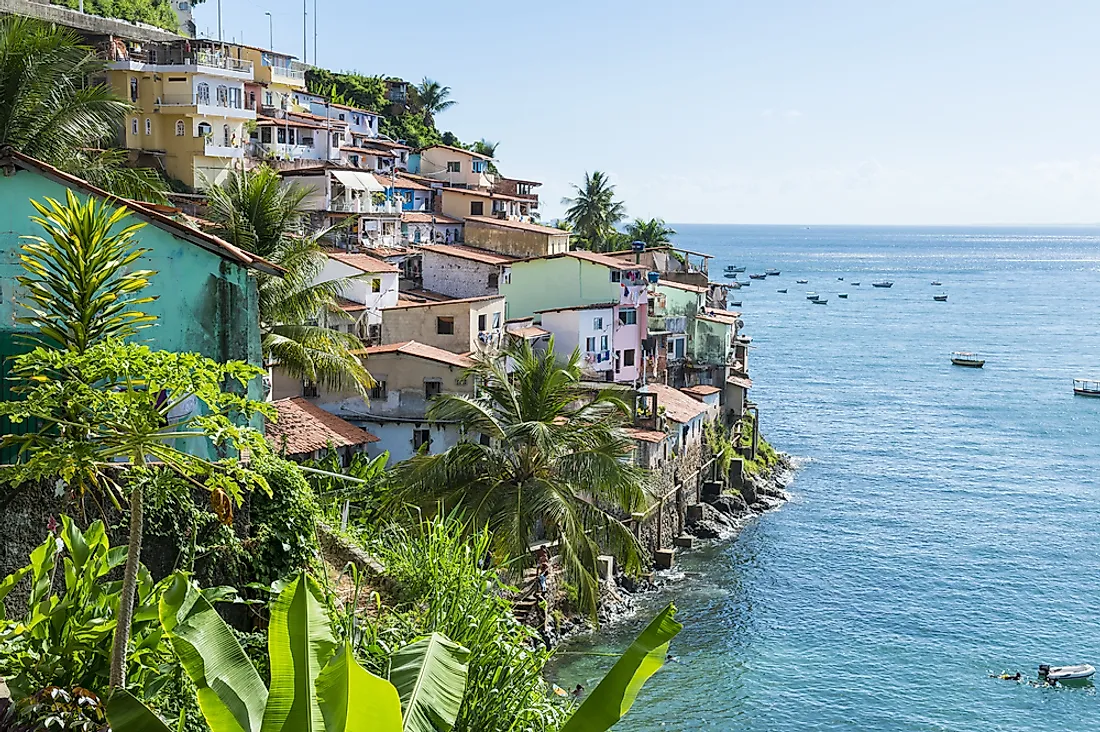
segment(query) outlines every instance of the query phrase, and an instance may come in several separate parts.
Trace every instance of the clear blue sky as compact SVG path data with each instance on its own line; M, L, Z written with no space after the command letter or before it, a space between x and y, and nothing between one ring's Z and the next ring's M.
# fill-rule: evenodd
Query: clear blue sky
M561 199L588 169L609 173L631 216L660 216L672 222L932 224L1100 222L1100 2L924 0L917 2L816 0L700 1L558 0L554 2L362 2L319 0L319 66L398 76L415 82L427 75L451 87L457 105L436 120L464 140L499 140L499 167L507 175L541 180L544 219L561 214ZM302 56L302 4L293 0L222 0L224 35L256 45L268 44L267 7L273 14L275 47ZM209 0L195 11L200 33L217 33L217 0ZM313 20L309 20L309 62L313 61Z

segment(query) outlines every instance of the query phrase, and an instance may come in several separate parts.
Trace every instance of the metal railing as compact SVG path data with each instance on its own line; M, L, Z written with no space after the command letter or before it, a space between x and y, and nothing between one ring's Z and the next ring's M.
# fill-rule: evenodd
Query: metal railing
M225 70L249 73L254 72L254 67L253 62L249 60L237 59L230 57L203 51L199 51L195 56L195 61L196 65Z
M224 99L220 100L215 97L196 95L162 95L156 99L156 106L195 106L199 105L241 110L246 110L243 100Z

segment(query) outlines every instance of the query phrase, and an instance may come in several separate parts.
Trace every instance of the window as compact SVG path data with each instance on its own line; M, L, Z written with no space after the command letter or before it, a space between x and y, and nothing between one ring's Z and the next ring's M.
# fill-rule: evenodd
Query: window
M186 11L190 8L190 3L188 2L179 2L178 4L178 8L182 11Z
M479 216L483 215L484 210L484 206L483 202L479 201L473 201L470 205L470 215L475 216Z
M285 144L287 140L286 132L287 132L286 128L280 127L277 130L277 141L280 143Z
M427 380L424 382L425 388L425 396L429 399L440 395L442 391L442 382L438 380Z
M607 335L603 335L600 339L600 350L604 351L608 350L609 346L609 339Z
M228 106L228 87L225 85L218 85L216 89L216 101L219 106Z
M501 312L493 312L493 329L499 329L501 325L501 320L502 316Z
M139 135L139 122L137 118L132 118L131 123L131 131L133 135Z
M480 432L479 437L479 444L483 446L491 446L491 439L489 435Z
M610 281L615 283L620 282L621 277L620 276L620 272L617 270L612 270L610 273Z
M375 378L375 386L372 387L370 391L370 399L386 399L386 382L387 381Z
M264 94L264 105L269 107L273 106L273 93L267 90Z
M635 349L627 349L623 351L623 367L631 367L635 365Z
M243 90L235 87L229 89L229 106L238 109L242 107Z
M637 321L636 312L636 308L624 308L619 311L618 318L620 325L636 325Z
M319 396L319 390L317 382L308 381L303 381L302 396L308 398L315 398Z
M429 429L413 429L413 444L414 450L419 451L424 447L430 448L430 443L431 441Z
M461 173L461 161L448 161L447 164L447 173Z
M185 136L185 124L183 120L177 120L175 126L175 132L176 136Z
M499 284L499 273L493 272L488 275L488 288L498 288Z
M594 317L593 320L593 330L600 331L604 329L603 321L603 317Z
M454 335L454 317L437 317L437 334L444 335Z
M223 145L227 147L231 145L231 127L226 123L223 127Z
M586 340L586 352L596 352L596 337L587 337Z
M256 96L254 91L249 91L249 100L248 102L249 108L255 111L256 105Z
M145 118L145 135L152 135L152 124L150 118Z
M339 113L338 117L340 121L345 121L345 114L343 113Z
M487 170L486 161L480 160L473 160L472 163L472 171L475 173L483 173Z
M373 278L371 282L371 291L374 293L381 293L381 280L378 278Z
M210 104L210 95L209 84L205 82L200 82L196 88L196 104Z
M260 141L263 143L270 144L272 141L272 127L265 126L260 128Z
M209 123L205 122L201 122L198 126L198 132L199 136L204 137L209 137L212 133L212 127Z
M357 114L353 115L353 122L356 126L361 124L361 116Z
M130 77L129 83L130 93L130 97L132 102L138 102L138 81L136 77Z
M479 314L478 317L478 331L485 331L487 327L487 314Z

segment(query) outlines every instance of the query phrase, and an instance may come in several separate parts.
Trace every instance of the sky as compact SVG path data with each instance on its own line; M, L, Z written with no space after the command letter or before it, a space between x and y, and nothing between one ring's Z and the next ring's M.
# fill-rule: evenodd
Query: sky
M1100 58L1095 30L1100 27L1100 1L980 0L860 1L610 0L353 2L349 0L308 0L308 61L327 68L390 75L417 82L427 76L449 86L457 104L437 117L437 125L464 140L498 140L498 167L506 175L539 181L544 220L563 212L562 200L589 170L608 173L630 216L686 223L804 224L1047 224L1100 222ZM302 0L220 0L224 37L267 47L270 28L261 7L271 10L275 49L303 56ZM200 34L217 37L218 0L206 0L194 13ZM313 42L313 2L317 3L317 49Z

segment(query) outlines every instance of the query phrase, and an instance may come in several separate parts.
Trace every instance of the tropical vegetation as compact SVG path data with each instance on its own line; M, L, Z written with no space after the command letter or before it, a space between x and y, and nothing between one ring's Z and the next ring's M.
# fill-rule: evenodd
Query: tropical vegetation
M626 235L632 241L640 241L645 243L647 247L663 246L671 243L671 237L676 234L675 230L667 226L662 218L652 218L648 220L636 218L626 227Z
M82 0L52 0L52 4L64 6L75 10L82 6L84 12L89 14L120 19L132 22L141 22L157 26L174 33L180 31L179 22L171 0ZM199 4L205 0L190 0L195 4Z
M258 282L261 340L264 360L277 363L289 375L337 389L355 389L364 394L374 383L355 352L364 346L357 335L326 327L317 320L327 314L342 316L336 300L347 285L345 278L314 282L328 259L320 244L332 229L310 230L308 214L302 206L308 190L300 186L286 186L276 171L266 166L247 170L233 170L223 184L210 188L208 217L213 223L212 231L232 244L266 259L282 268L283 275L261 275Z
M73 30L34 19L13 15L0 17L0 147L6 146L55 166L125 198L163 202L166 182L152 170L126 166L126 151L103 149L114 138L131 109L130 102L118 97L107 85L87 82L103 73L106 64Z
M595 251L608 251L614 248L618 238L616 227L625 217L625 206L622 201L615 200L615 189L604 172L596 171L591 173L586 173L582 184L573 186L575 196L562 198L562 203L568 206L564 219L571 227L577 238L577 243Z
M425 77L420 84L413 87L412 93L413 107L422 117L425 125L433 127L436 115L454 106L457 102L449 98L451 91L450 87L442 85L436 81Z

